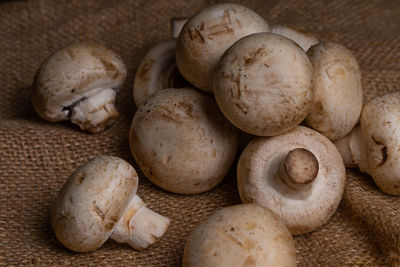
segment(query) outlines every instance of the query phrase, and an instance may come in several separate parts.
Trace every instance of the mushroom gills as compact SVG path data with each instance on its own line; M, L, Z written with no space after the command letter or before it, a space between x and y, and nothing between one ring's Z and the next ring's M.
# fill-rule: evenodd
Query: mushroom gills
M147 208L144 202L139 196L135 195L130 202L124 215L115 227L113 232L110 237L112 239L120 243L127 243L137 250L141 250L147 248L161 238L166 231L170 223L169 219Z

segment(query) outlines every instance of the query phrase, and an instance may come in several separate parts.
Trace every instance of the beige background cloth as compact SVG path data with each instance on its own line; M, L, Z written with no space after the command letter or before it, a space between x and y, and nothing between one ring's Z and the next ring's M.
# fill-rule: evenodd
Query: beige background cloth
M114 1L44 0L40 1L8 1L0 3L0 231L0 265L49 265L59 264L159 266L179 266L188 233L198 224L220 207L241 203L237 192L234 169L213 191L194 196L177 195L161 190L149 182L140 172L139 194L152 209L171 218L173 223L161 241L145 251L138 252L125 245L109 240L97 251L80 254L68 251L55 239L50 222L51 208L63 183L76 168L97 155L108 154L119 156L137 167L129 150L128 135L130 124L135 110L132 95L133 78L140 61L151 46L170 37L170 18L192 16L196 11L220 1ZM258 12L271 24L280 23L294 25L303 30L312 32L322 40L330 40L343 44L355 54L362 70L365 99L391 92L400 90L400 0L330 0L323 1L307 0L237 1ZM91 40L106 44L121 55L128 68L129 75L119 94L117 107L121 115L116 123L108 130L100 134L92 135L81 131L71 123L49 123L39 118L35 113L30 102L31 86L36 71L42 62L54 51L72 42L80 40ZM299 266L341 266L345 265L400 266L400 198L382 194L370 178L356 170L348 170L347 186L340 207L327 224L312 233L295 237Z

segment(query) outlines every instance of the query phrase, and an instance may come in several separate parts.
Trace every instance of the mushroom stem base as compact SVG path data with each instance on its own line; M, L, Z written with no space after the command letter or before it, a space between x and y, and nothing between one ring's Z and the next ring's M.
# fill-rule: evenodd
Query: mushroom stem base
M131 201L124 215L118 223L110 237L112 239L120 243L127 243L137 250L141 250L146 248L154 243L162 237L166 231L170 223L169 219L147 208L144 202L139 196L136 195Z
M119 115L114 105L115 101L116 93L113 89L109 88L104 89L100 90L95 94L87 98L83 99L74 105L71 110L71 122L75 124L79 125L82 130L86 130L93 133L97 133L103 131L106 127L111 125Z

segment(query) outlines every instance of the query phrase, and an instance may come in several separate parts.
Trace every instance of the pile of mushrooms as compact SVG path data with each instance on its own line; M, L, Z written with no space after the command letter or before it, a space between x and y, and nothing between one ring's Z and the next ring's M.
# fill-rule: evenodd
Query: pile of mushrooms
M389 194L400 195L400 92L371 100L363 108L363 92L360 70L356 59L348 49L337 43L318 40L315 36L284 25L270 26L259 14L238 4L217 4L200 11L190 18L172 21L172 39L160 43L151 49L138 67L133 86L133 95L137 110L134 115L129 135L131 152L142 172L151 182L167 191L180 194L198 194L211 190L220 183L232 166L240 144L244 148L237 165L238 191L243 204L219 210L195 229L190 236L185 248L183 266L232 266L237 265L266 266L295 266L295 249L292 236L313 231L325 224L337 209L344 191L346 176L345 166L359 166L360 170L371 175L380 189ZM53 212L53 227L57 237L65 246L75 251L91 251L101 246L109 237L119 242L126 242L136 249L146 248L161 237L169 225L168 219L146 208L144 203L136 194L138 181L136 172L128 163L118 158L105 156L94 159L77 170L68 180L61 191ZM126 69L121 59L110 49L91 43L78 43L60 50L46 60L36 75L32 101L36 111L42 118L52 121L70 120L85 130L98 133L112 124L118 114L114 105L116 92L126 78Z

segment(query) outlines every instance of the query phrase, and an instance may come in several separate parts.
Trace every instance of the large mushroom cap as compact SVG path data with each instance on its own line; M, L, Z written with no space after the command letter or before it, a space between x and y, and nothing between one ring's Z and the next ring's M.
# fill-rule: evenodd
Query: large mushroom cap
M138 178L134 169L125 161L116 157L107 156L103 156L94 159L76 170L69 178L61 190L57 200L53 209L52 220L52 225L55 233L59 241L65 246L73 251L82 252L86 252L94 250L101 246L109 237L136 192L138 184Z
M214 94L220 108L229 121L241 130L254 135L265 136L270 136L284 133L297 126L307 115L310 109L313 98L312 81L312 66L305 52L292 41L284 37L269 33L256 33L239 40L226 51L218 64L214 78Z
M139 108L134 117L130 133L130 142L132 154L143 172L152 182L166 190L173 192L185 194L194 194L204 192L214 187L221 181L228 171L234 159L237 148L237 131L222 115L212 97L193 89L187 88L180 89L165 89L157 92L148 98Z
M336 148L326 137L311 129L300 126L287 133L269 138L256 138L246 147L239 160L237 174L240 197L244 203L254 202L268 208L280 218L292 234L303 234L314 230L326 222L336 210L343 194L345 183L345 168L341 157ZM284 167L286 175L282 175L282 166Z
M178 68L185 79L198 88L207 92L212 92L212 78L214 69L223 53L235 42L241 38L250 34L258 32L267 32L271 29L261 16L246 7L236 4L217 4L202 10L191 18L184 26L179 36L177 44L176 59Z
M89 42L80 42L68 46L59 50L49 57L41 66L36 75L33 87L32 103L37 113L44 119L54 122L67 120L71 120L83 129L93 132L104 130L118 114L114 106L116 92L125 80L126 76L126 68L120 57L110 49L101 45Z
M335 140L348 134L354 127L358 121L361 111L363 103L363 90L361 80L361 75L357 61L350 51L343 46L332 42L325 42L314 46L307 52L314 67L314 84L315 98L310 112L306 119L307 124L311 127L320 132L331 140Z
M365 104L361 116L361 127L362 141L365 142L365 154L363 159L359 162L361 171L369 173L373 178L378 187L383 191L389 194L400 195L400 92L390 94L376 98Z
M296 266L296 251L292 237L284 225L267 209L261 206L254 204L242 204L221 209L215 213L206 220L196 227L189 237L184 251L183 262L183 267L201 267L205 266L210 267L255 266Z

